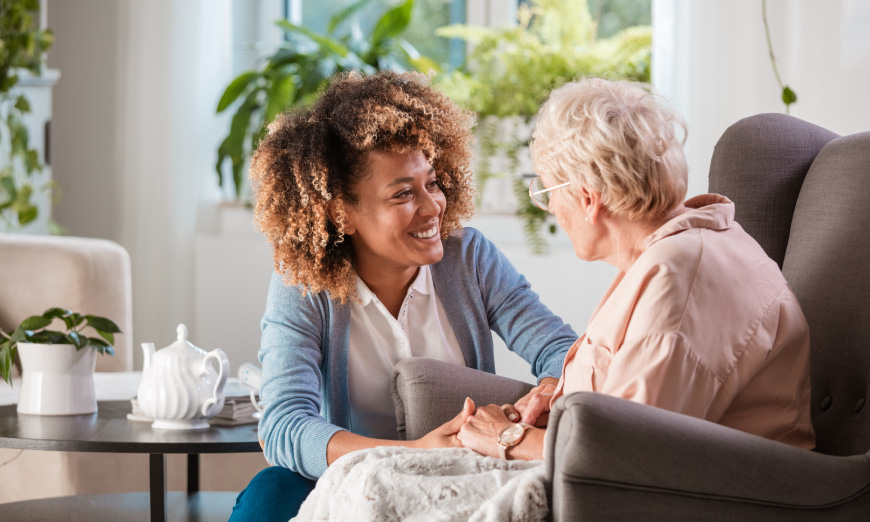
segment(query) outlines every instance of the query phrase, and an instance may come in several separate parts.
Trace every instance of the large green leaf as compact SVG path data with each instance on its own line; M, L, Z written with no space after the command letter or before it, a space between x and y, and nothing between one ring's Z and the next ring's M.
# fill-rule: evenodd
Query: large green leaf
M50 308L43 313L42 316L50 319L63 317L63 316L72 314L71 310L55 307L52 308Z
M348 49L339 41L326 36L320 35L305 27L293 24L286 20L280 20L275 23L286 31L301 34L307 37L319 45L322 51L327 51L330 53L343 57L347 55Z
M251 83L262 76L257 72L246 72L235 78L225 90L218 104L216 111L218 113L222 112L234 102L244 91Z
M388 40L396 37L406 30L410 22L412 9L414 4L414 0L406 0L404 3L386 12L377 23L373 31L369 53L379 54L382 45Z
M100 330L96 330L99 336L106 340L109 344L114 344L115 340L114 339L114 335L111 333L105 332Z
M26 330L35 330L43 328L51 324L52 320L41 315L36 316L31 316L27 318L21 322L21 327Z
M267 102L264 118L264 122L268 124L273 121L277 114L292 106L295 96L296 88L293 76L288 74L277 74L272 81L268 93L268 104Z
M33 333L26 330L19 325L13 332L10 338L10 342L20 342L25 340L29 334Z
M441 67L433 60L425 56L421 55L417 49L405 39L400 38L396 40L398 47L404 54L408 62L418 71L427 74L431 71L438 73L441 71Z
M85 326L90 326L97 330L109 333L121 333L121 330L116 323L109 319L102 317L91 315L86 315L87 325Z
M370 3L371 0L359 0L346 7L330 18L327 31L328 33L332 34L339 25L351 16Z
M67 335L60 332L52 331L41 331L27 337L27 341L30 342L44 344L74 344Z
M259 107L256 96L261 89L257 88L250 92L233 117L231 122L230 133L221 144L218 151L218 160L216 167L222 187L223 185L223 164L226 158L231 160L232 177L237 196L241 193L237 191L241 185L241 173L245 155L244 145L245 139L248 134L253 112Z

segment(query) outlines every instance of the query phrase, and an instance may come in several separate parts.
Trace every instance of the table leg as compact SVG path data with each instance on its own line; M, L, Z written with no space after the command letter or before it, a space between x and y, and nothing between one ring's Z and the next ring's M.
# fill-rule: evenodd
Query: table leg
M167 517L166 502L166 459L165 454L150 454L149 459L150 491L150 509L152 522L165 522Z
M187 487L188 494L193 494L199 492L199 454L188 454L187 459L187 470L188 474Z

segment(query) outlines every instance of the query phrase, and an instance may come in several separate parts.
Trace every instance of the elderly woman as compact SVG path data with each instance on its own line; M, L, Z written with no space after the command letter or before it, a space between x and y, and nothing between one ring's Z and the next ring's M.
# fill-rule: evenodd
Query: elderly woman
M486 455L528 460L543 459L543 429L527 427L561 395L579 391L601 392L707 420L803 448L814 448L814 433L810 422L809 329L800 307L777 266L734 220L734 204L723 196L708 194L685 201L688 169L675 124L686 128L662 99L641 85L590 78L556 89L540 111L531 149L538 177L531 182L530 195L540 207L553 213L572 241L577 257L588 261L603 260L620 270L592 315L585 334L576 341L567 356L562 377L555 389L548 386L532 399L516 405L524 422L513 424L498 405L481 408L462 427L457 437L464 445Z
M336 78L312 108L286 113L271 125L253 160L251 176L256 192L256 221L273 248L275 268L267 300L259 358L263 365L262 401L265 409L259 427L266 460L274 466L261 472L239 496L232 520L285 520L293 517L314 483L334 460L354 450L392 445L427 448L460 446L454 434L471 411L469 407L451 422L416 441L398 441L390 384L394 364L402 358L425 357L494 372L492 330L504 339L508 347L529 362L542 384L556 384L564 357L577 335L538 301L525 279L491 243L474 229L461 229L460 221L473 211L469 162L472 118L426 84L424 76L381 73L367 78L355 73Z

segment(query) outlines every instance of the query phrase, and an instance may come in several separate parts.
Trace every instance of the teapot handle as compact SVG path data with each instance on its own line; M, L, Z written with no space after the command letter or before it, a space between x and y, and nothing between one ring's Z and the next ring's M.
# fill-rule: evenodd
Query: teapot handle
M202 405L201 412L204 417L209 417L209 410L221 401L223 393L223 388L227 380L229 371L229 363L225 352L218 348L207 353L202 362L202 373L206 372L211 359L215 359L219 363L218 378L215 384L212 397L206 400Z

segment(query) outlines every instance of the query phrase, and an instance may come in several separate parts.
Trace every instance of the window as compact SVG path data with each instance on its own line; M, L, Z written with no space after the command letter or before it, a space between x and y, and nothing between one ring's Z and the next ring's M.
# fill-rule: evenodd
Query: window
M441 64L457 66L464 62L464 43L457 41L450 41L435 35L434 30L442 26L465 22L465 0L416 0L413 11L411 23L405 35L406 39L422 54ZM293 22L302 25L321 34L326 33L330 17L352 4L354 0L285 0L285 16ZM382 13L398 4L397 0L372 0L369 5L363 8L357 15L363 34L370 34Z

